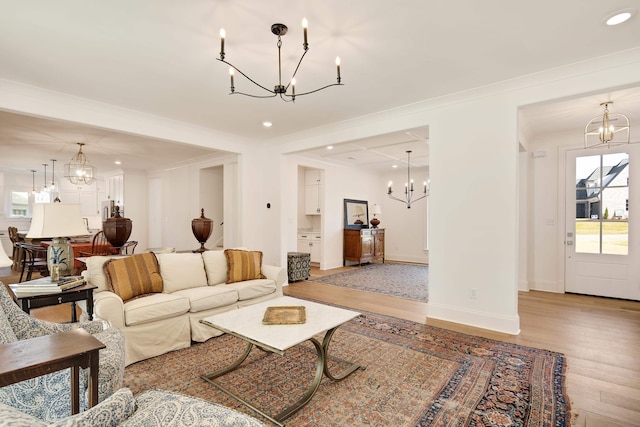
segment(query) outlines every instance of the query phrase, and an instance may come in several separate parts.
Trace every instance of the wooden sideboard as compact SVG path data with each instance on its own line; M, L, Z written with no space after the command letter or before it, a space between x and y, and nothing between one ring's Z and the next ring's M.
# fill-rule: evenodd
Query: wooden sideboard
M385 230L377 228L375 229L344 229L343 244L343 266L348 261L356 262L360 265L363 263L380 261L384 264L385 238Z

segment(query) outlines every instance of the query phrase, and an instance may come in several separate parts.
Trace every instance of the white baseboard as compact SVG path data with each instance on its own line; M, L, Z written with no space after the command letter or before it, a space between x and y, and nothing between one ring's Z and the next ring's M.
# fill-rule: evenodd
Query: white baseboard
M470 326L495 331L512 335L517 335L520 333L519 316L500 316L485 312L469 310L464 310L457 307L446 306L429 302L427 308L427 319L431 318Z

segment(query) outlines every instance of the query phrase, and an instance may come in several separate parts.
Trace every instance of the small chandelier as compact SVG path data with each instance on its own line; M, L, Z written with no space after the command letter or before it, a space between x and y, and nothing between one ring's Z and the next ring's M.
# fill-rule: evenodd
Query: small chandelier
M65 164L65 172L64 177L70 181L74 185L82 184L89 185L95 181L96 177L96 171L94 166L90 164L82 151L83 143L77 143L79 146L79 150L77 154L73 156L69 162Z
M596 147L602 147L605 143L608 148L612 146L621 145L630 143L630 125L628 117L622 114L609 113L608 109L608 105L614 103L611 101L600 103L601 106L604 105L604 115L595 117L588 122L585 128L584 137L585 149ZM612 122L620 120L618 126L614 126Z
M427 196L427 181L424 182L423 195L413 200L414 190L414 183L412 178L411 180L410 170L411 164L410 159L411 149L406 151L408 157L407 164L407 182L405 182L405 198L403 199L398 198L392 195L392 182L390 181L388 185L388 193L389 198L402 202L406 204L408 209L412 208L411 207L411 203L422 199Z
M296 81L295 77L302 62L309 48L307 32L308 23L306 19L303 19L302 24L303 28L304 40L303 45L304 51L288 83L285 86L282 81L281 48L282 42L281 37L287 33L288 29L286 25L280 23L276 23L271 26L271 32L278 37L277 45L278 51L278 83L272 90L258 83L234 65L225 60L225 38L226 34L224 29L220 30L221 43L220 52L220 57L216 59L230 66L229 70L230 76L230 94L239 94L256 98L268 98L275 97L279 95L281 99L287 102L293 102L297 96L301 96L317 92L332 86L337 86L342 85L340 71L340 58L336 57L337 77L337 83L329 84L314 90L301 93L296 93L295 89ZM270 95L257 95L235 91L234 80L234 76L235 70L251 82L265 91Z

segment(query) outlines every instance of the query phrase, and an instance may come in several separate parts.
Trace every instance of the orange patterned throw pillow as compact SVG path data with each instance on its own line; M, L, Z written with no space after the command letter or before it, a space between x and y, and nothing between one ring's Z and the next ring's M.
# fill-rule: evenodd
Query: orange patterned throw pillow
M163 282L159 272L159 265L156 257L154 253L143 253L124 258L111 259L104 264L103 268L113 292L120 296L125 302L136 297L153 293L161 293L163 290Z
M263 255L261 251L251 251L231 249L224 250L227 264L227 276L226 283L228 284L247 280L260 279L264 279L265 277L261 272L262 257Z

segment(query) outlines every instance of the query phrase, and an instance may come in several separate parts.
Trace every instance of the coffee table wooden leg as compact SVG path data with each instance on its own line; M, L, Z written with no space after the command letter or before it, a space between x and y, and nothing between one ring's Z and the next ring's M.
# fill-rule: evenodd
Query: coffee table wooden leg
M71 367L71 397L70 395L71 401L71 414L79 414L80 401L79 396L80 398L79 381L79 373L80 367L76 365Z

